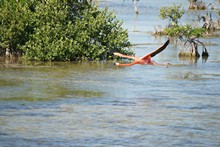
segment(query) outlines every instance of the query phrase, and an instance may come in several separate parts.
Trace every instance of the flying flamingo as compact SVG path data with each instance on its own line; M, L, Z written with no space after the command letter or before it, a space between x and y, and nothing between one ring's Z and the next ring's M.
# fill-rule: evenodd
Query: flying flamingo
M134 61L135 62L125 64L117 63L114 64L117 66L131 66L137 64L145 65L147 64L151 65L166 66L166 68L169 64L170 63L164 64L160 64L153 61L150 59L165 49L169 43L169 40L167 40L166 43L165 43L160 47L152 52L140 58L132 56L124 55L120 53L115 52L114 55L125 58L133 59Z

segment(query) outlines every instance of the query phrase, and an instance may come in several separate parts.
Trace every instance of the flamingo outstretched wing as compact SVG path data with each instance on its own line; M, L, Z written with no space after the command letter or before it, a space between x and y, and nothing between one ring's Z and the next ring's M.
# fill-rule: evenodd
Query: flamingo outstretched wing
M136 57L122 54L117 52L114 52L113 54L120 57L125 58L127 58L135 60L136 58Z
M153 57L162 51L168 46L169 42L169 40L167 40L162 46L150 53L142 57L141 59L147 59L150 57L148 56Z

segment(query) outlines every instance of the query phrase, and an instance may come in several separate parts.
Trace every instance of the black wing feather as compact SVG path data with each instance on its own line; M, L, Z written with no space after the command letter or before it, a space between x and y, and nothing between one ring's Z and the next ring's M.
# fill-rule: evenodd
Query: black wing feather
M155 56L159 53L163 51L168 45L169 44L169 40L167 40L163 45L154 51L149 54L152 58L153 57Z

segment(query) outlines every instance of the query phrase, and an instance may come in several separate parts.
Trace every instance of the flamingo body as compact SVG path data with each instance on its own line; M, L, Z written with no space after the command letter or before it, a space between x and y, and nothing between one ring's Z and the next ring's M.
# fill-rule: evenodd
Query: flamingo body
M150 53L140 58L132 56L124 55L120 53L115 52L114 55L125 58L133 59L135 61L131 63L126 63L128 64L124 63L124 64L119 63L115 63L116 66L131 66L136 64L147 65L165 65L163 64L159 64L151 60L152 56L153 57L162 51L168 46L169 42L169 40L167 40L162 46Z

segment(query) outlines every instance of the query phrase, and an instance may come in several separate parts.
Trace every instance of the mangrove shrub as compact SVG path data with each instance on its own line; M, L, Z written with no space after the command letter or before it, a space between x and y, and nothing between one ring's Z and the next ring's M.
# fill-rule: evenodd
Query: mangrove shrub
M183 41L184 43L185 49L182 49L179 54L180 57L186 57L184 56L191 57L199 57L200 55L198 51L198 46L201 45L202 45L202 51L203 49L202 56L208 57L208 52L205 46L202 42L198 40L198 38L203 37L206 30L205 28L195 27L194 27L191 25L179 25L178 22L181 18L184 13L184 9L180 7L182 6L180 5L172 5L174 6L162 7L160 10L160 17L163 19L168 19L168 20L170 24L165 28L163 33L169 36L177 39L178 37L182 43Z
M181 5L173 5L171 6L165 6L160 9L160 17L163 19L168 19L170 23L171 26L177 26L178 24L179 19L181 18L184 13L184 10Z
M0 3L0 48L2 50L10 49L11 53L23 53L25 58L30 59L46 61L58 61L81 60L102 60L111 59L113 52L120 52L128 54L132 54L132 51L126 48L130 46L127 30L122 28L122 22L116 19L115 15L107 10L99 10L98 6L85 1L76 1L60 0L62 1L50 0L31 1L25 0L21 1L1 0Z

